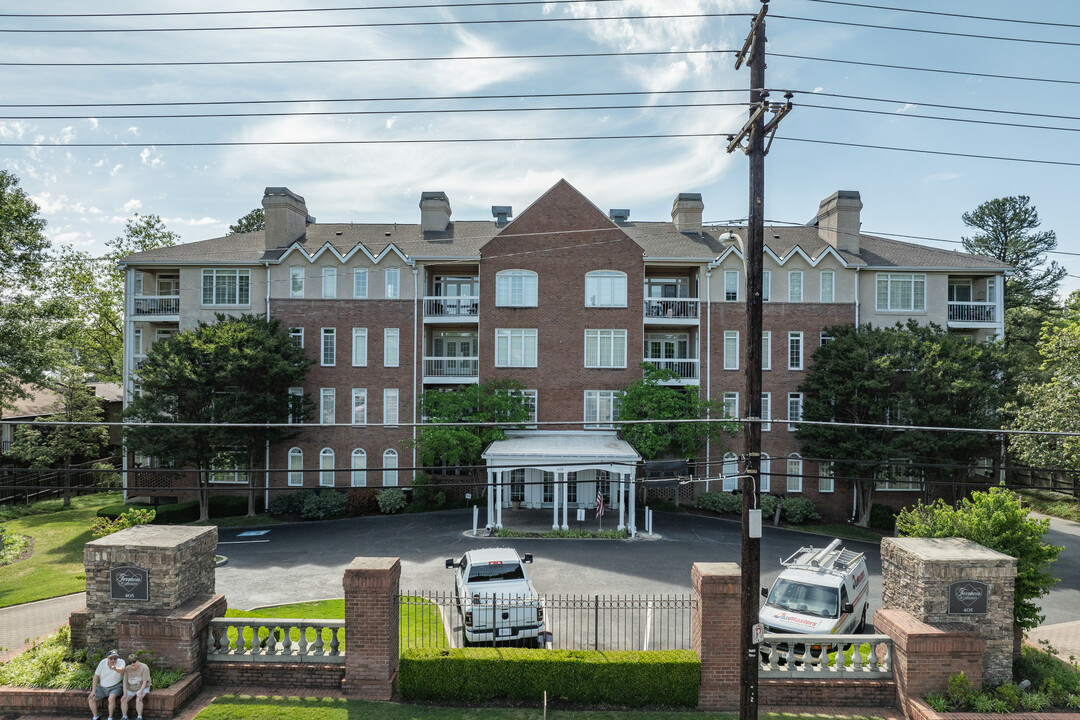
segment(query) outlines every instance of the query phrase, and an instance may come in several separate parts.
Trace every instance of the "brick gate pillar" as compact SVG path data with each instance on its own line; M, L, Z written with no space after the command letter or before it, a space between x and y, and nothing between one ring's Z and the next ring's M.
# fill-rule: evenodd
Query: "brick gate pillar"
M691 633L692 648L700 658L701 668L698 709L708 711L730 711L739 709L739 637L741 606L741 570L736 563L694 563L692 570L693 596L697 610L693 615Z
M346 568L343 580L345 603L345 671L344 690L347 696L364 699L385 701L390 699L396 686L399 655L399 621L398 598L401 568L399 558L377 557L358 557Z

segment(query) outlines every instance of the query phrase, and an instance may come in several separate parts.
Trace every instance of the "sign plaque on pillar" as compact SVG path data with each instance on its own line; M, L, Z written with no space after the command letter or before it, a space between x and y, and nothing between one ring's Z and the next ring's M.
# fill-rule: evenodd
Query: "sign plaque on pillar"
M110 594L112 600L149 601L149 589L148 570L134 566L119 566L111 568L109 573L110 583Z
M978 581L967 580L954 582L949 585L948 609L947 615L986 615L988 610L989 587L987 583Z

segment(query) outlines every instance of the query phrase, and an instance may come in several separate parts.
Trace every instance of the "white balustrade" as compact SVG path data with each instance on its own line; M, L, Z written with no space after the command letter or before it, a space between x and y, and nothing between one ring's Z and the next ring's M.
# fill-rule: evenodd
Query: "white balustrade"
M474 378L479 376L479 357L424 357L424 376L428 378Z
M138 296L134 297L134 313L136 316L159 315L178 315L180 310L180 297L175 296Z
M673 371L682 379L698 379L699 375L699 361L696 359L662 359L644 358L644 362L648 363L660 369L665 369Z
M264 618L214 618L208 627L207 660L217 662L314 662L328 664L344 664L344 620Z
M980 302L948 302L948 322L993 323L997 322L997 314L996 303Z
M892 677L892 639L885 635L860 635L782 634L766 633L763 642L759 647L759 676L763 678L808 679L832 677L883 679Z
M679 298L662 299L656 298L649 298L644 300L644 314L646 319L665 319L696 320L699 316L699 299Z
M425 296L423 300L425 318L477 318L479 311L479 296Z

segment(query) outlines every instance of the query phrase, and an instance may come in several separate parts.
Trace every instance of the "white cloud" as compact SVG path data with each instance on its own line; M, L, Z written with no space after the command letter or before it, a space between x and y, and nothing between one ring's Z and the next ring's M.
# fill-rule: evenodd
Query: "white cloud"
M122 208L125 213L130 214L142 208L142 204L141 200L135 199L131 199L124 204Z
M904 113L916 107L917 106L911 103L906 103L900 108L895 111L897 113Z
M818 86L813 89L813 93L817 94L823 92L824 87Z
M123 164L116 164L110 171L110 176L115 177L119 174L119 171L123 168Z
M97 130L99 126L99 122L97 118L92 117L87 120L90 125L91 130Z
M198 227L216 225L226 225L218 219L207 217L197 218L186 218L179 217L175 218L162 218L167 225L177 225L191 227Z
M57 215L63 213L71 213L82 215L87 212L87 208L79 201L72 202L66 195L58 195L54 196L47 191L30 197L38 205L42 212L48 215Z
M146 165L150 167L156 167L162 164L160 153L156 151L156 148L144 148L139 155L143 165Z
M962 173L950 172L944 172L932 174L924 178L924 182L929 183L949 182L963 177Z
M138 127L136 126L130 126L126 131L134 135L138 135Z
M398 119L397 115L386 119L386 129L392 129L395 123L396 123Z

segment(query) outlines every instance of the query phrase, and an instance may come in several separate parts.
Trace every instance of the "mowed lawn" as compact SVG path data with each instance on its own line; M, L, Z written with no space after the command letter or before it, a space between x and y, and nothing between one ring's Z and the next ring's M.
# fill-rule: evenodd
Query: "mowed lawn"
M33 554L28 558L0 568L0 607L4 607L84 591L85 583L83 552L85 543L91 539L90 526L99 507L120 502L119 493L109 493L72 498L72 509L28 515L4 521L7 531L33 538Z

